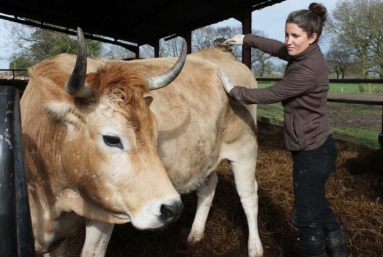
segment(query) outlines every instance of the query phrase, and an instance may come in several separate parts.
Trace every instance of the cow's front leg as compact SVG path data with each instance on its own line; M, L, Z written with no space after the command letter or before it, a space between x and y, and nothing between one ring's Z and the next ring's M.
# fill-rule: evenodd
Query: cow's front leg
M248 246L248 257L259 257L263 256L263 248L259 237L257 217L258 213L258 197L257 193L258 187L257 182L255 178L256 156L249 156L249 158L242 156L236 160L230 163L231 168L234 174L236 187L241 200L242 206L246 215L247 220L248 224L249 233Z
M198 197L197 209L194 221L192 226L191 231L188 237L188 243L192 244L197 242L203 239L206 222L208 215L214 196L218 180L218 176L214 170L205 180L205 182L197 188L197 199Z
M105 223L100 221L86 219L85 223L86 225L86 236L83 248L81 253L81 257L101 257L105 256L107 246L109 242L114 226L114 224Z

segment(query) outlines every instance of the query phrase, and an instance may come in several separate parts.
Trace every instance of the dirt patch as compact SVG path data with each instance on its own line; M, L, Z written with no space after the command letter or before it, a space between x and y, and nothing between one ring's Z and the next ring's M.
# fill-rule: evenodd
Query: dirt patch
M382 117L382 106L373 105L353 104L333 103L329 103L328 106L330 121L333 127L352 128L357 128L365 130L377 131L381 131Z

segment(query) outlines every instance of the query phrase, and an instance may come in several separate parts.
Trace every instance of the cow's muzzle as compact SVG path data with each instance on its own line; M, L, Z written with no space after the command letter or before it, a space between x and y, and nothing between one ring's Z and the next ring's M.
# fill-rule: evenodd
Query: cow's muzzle
M167 223L176 222L174 221L178 220L183 210L183 203L180 201L179 201L172 204L162 204L160 209L161 213L160 218L162 222L166 224Z

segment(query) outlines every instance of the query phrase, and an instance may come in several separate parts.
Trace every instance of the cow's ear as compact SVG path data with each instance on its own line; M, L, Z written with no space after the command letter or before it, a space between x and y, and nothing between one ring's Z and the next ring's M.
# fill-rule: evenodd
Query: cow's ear
M73 120L73 116L77 119L79 115L74 107L75 105L75 98L67 93L63 88L56 85L52 80L39 76L35 73L31 73L31 79L30 83L34 84L34 86L39 87L45 86L40 90L41 94L41 104L38 108L43 108L45 113L53 120L57 120L65 122L67 121L67 119Z
M80 116L80 113L78 113L77 108L74 108L74 98L69 98L69 96L66 100L63 96L63 98L56 98L46 102L44 107L51 119L59 121L66 123L68 122L70 123L77 122Z
M153 97L149 95L145 96L144 95L144 99L148 107L149 107L153 100Z

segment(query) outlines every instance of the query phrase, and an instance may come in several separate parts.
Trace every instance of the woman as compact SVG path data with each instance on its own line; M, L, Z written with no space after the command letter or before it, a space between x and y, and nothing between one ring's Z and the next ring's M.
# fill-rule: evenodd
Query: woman
M326 183L335 164L337 152L332 136L332 130L327 113L327 96L329 88L328 70L324 57L317 43L322 31L323 25L327 17L327 10L323 5L311 3L308 10L301 10L290 13L286 21L285 34L285 43L252 35L236 35L232 38L225 41L224 44L233 45L239 45L244 44L261 50L288 62L283 79L274 85L264 89L250 89L239 86L234 86L223 72L218 72L226 91L240 102L246 104L264 104L282 102L284 109L284 139L285 147L292 152L293 161L294 193L295 198L292 218L294 225L300 230L300 238L298 238L298 252L300 256L329 256L348 257L347 243L344 229L338 223L326 199Z

